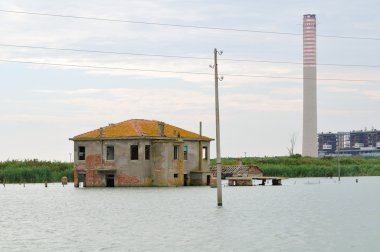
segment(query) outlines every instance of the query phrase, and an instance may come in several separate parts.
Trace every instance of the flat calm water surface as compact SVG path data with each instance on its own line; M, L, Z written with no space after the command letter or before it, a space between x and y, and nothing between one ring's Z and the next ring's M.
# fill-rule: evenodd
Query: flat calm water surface
M321 178L287 179L281 186L223 187L223 208L216 207L216 189L208 187L156 188L74 188L72 184L63 187L59 184L49 184L48 189L42 184L11 185L0 186L0 251L380 251L380 177L358 177L359 182L355 183L356 178L351 177L340 180Z

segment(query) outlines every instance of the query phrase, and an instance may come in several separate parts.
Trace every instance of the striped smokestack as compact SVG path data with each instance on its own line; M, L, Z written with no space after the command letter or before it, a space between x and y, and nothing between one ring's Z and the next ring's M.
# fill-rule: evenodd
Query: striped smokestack
M316 64L316 16L313 14L306 14L303 18L303 93L303 136L302 155L305 156L318 157L318 146L317 123L317 109Z

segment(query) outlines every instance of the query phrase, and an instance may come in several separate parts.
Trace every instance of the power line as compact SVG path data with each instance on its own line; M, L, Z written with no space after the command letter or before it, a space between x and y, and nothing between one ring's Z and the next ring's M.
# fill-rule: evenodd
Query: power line
M153 57L172 58L187 59L208 60L212 60L212 58L206 57L184 56L176 55L154 54L139 53L125 52L112 51L90 50L84 49L62 48L53 47L33 46L26 45L6 44L0 44L0 47L9 47L22 48L33 49L52 50L63 51L82 52L91 53L108 54L123 55L142 56ZM260 60L248 59L240 59L226 58L222 58L221 61L244 62L268 63L283 64L288 64L303 65L303 62L283 61ZM316 65L323 66L327 66L350 67L361 67L376 68L380 68L380 65L372 65L350 64L324 63L320 63Z
M72 15L55 14L34 12L20 11L8 10L0 9L0 12L18 14L34 15L43 16L65 18L71 18L76 19L91 20L112 22L116 22L136 24L149 25L161 26L181 28L188 28L208 30L227 31L238 32L253 33L272 34L279 35L302 36L302 33L282 32L259 30L232 28L204 26L189 25L166 23L153 22L139 21L130 20L116 19L104 18L92 17L88 17ZM331 38L346 39L365 40L380 41L380 38L370 37L345 36L337 35L316 35L319 37Z
M154 69L145 69L133 68L113 67L100 66L88 65L66 64L62 63L50 63L44 62L26 61L14 60L0 59L0 61L5 62L13 63L32 64L42 65L61 66L73 67L82 68L103 69L112 70L136 71L147 72L170 73L188 74L197 75L212 75L208 73L195 72L179 71L162 70Z
M28 61L16 60L0 59L0 62L31 64L41 65L60 66L83 68L97 69L116 70L131 71L146 72L169 73L179 74L200 75L204 75L211 76L214 74L210 73L201 72L179 71L164 70L154 69L129 68L117 67L112 67L89 65L66 64L62 63L52 63L44 62ZM220 75L231 77L236 77L259 78L281 79L298 80L302 80L305 78L301 77L278 76L260 75L251 75L237 74L221 73ZM316 80L323 81L335 81L358 82L380 82L380 80L356 79L351 79L329 78L319 78Z
M108 54L124 55L141 56L158 57L171 58L192 59L208 60L212 60L211 58L207 57L203 57L183 56L173 55L153 54L137 53L127 52L107 51L93 50L81 49L61 48L53 47L33 46L24 45L6 44L0 44L0 46L5 47L9 47L24 48L33 49L54 50L64 51L83 52L91 53Z
M222 60L227 61L244 62L248 62L267 63L286 64L302 65L304 64L303 62L285 61L279 61L263 60L243 59L234 59L224 58L219 60L224 61ZM361 67L376 68L380 68L380 65L376 65L358 64L346 64L328 63L319 63L316 65L321 66L329 66L348 67Z

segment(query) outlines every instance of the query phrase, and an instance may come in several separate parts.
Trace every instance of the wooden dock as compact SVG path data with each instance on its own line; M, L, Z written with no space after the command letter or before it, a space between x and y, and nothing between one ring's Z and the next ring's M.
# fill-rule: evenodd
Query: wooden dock
M230 186L251 186L253 185L252 181L255 180L261 180L261 182L259 185L265 186L267 180L271 180L272 181L272 185L276 186L278 185L282 185L282 180L287 179L286 177L279 177L261 176L249 176L245 177L227 177L229 187Z

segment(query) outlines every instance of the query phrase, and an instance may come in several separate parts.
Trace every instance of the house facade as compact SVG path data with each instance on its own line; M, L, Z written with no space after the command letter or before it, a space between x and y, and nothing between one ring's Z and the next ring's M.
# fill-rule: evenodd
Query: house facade
M161 122L152 120L134 119L106 126L71 138L74 143L74 184L77 188L81 184L87 187L156 186L208 185L211 179L209 169L210 138Z

